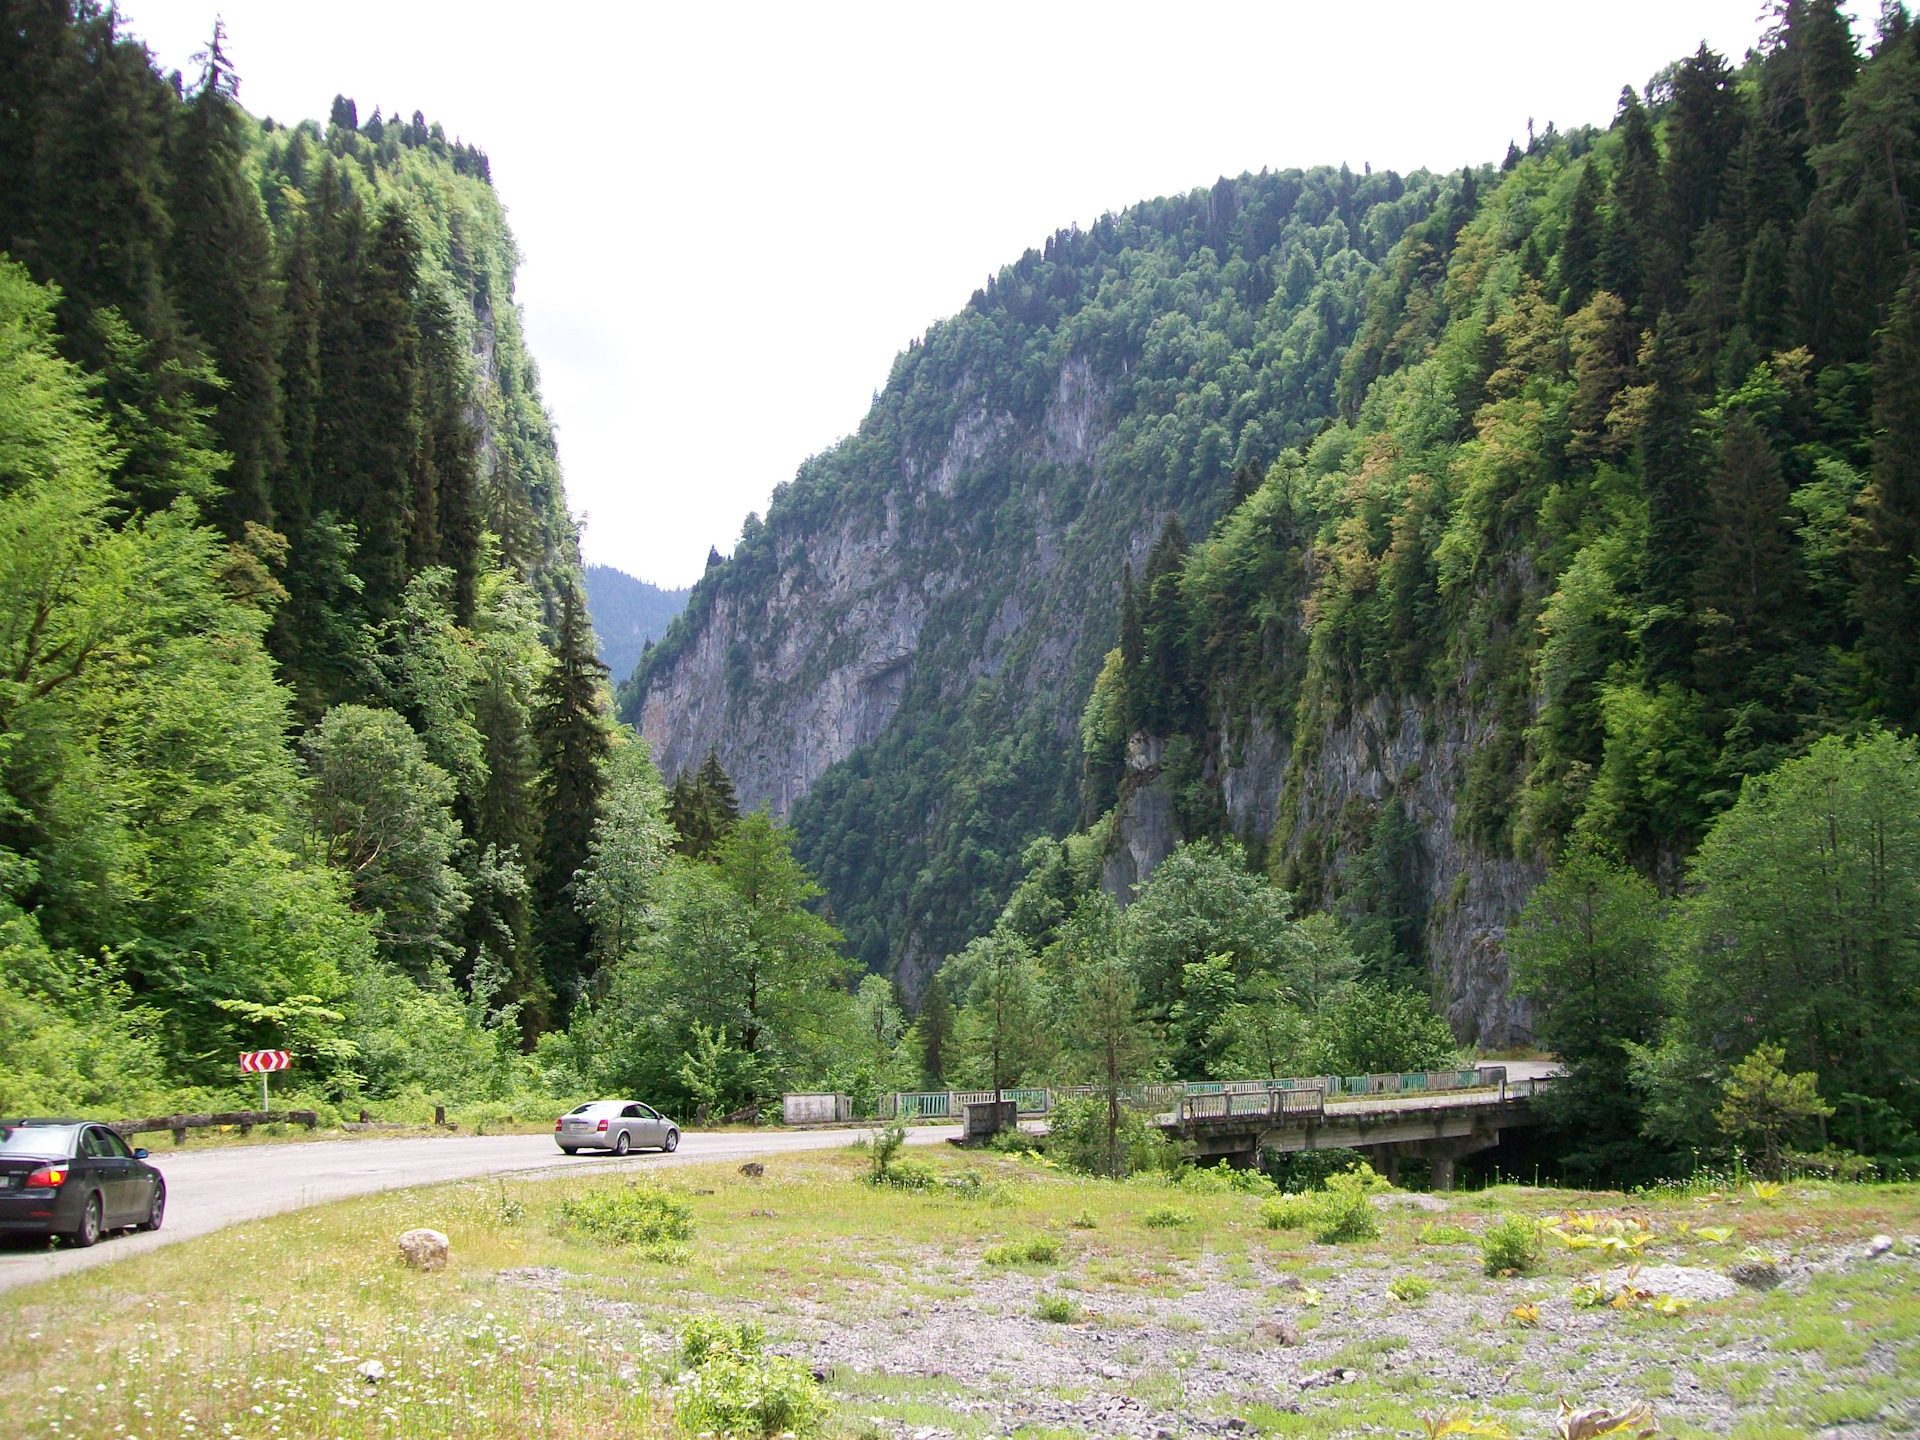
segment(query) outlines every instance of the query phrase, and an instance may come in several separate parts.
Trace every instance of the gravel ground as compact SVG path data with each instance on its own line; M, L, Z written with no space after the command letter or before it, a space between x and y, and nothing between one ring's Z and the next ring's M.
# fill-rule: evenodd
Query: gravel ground
M1061 1266L1005 1271L957 1254L932 1254L833 1308L790 1296L732 1308L735 1317L760 1319L779 1350L809 1362L842 1404L874 1434L928 1440L961 1434L1005 1436L1025 1426L1145 1440L1250 1429L1249 1412L1356 1409L1385 1390L1411 1392L1425 1413L1478 1412L1516 1392L1528 1396L1524 1408L1501 1413L1516 1435L1549 1434L1559 1400L1620 1407L1653 1393L1662 1421L1724 1434L1756 1409L1736 1409L1723 1376L1742 1367L1786 1365L1763 1338L1715 1340L1698 1317L1626 1317L1609 1308L1575 1309L1567 1278L1482 1280L1473 1246L1427 1247L1403 1265L1303 1242L1300 1249L1226 1266L1216 1257L1161 1262L1150 1286L1101 1284L1078 1267L1070 1246ZM1651 1261L1631 1276L1636 1288L1700 1303L1729 1299L1741 1291L1721 1270ZM506 1272L500 1279L549 1293L552 1306L578 1305L649 1328L646 1307L581 1295L563 1271ZM1914 1260L1837 1250L1782 1267L1781 1287L1791 1292L1818 1269ZM1042 1293L1064 1293L1084 1307L1079 1323L1048 1323L1035 1314ZM1389 1297L1388 1281L1409 1273L1429 1279L1432 1293L1412 1305ZM1525 1300L1538 1303L1538 1324L1522 1331L1507 1313ZM673 1346L655 1310L649 1349L665 1361ZM1629 1281L1623 1269L1605 1277L1612 1289ZM1301 1265L1323 1269L1325 1278L1300 1278ZM1854 1426L1847 1435L1865 1440L1875 1429Z

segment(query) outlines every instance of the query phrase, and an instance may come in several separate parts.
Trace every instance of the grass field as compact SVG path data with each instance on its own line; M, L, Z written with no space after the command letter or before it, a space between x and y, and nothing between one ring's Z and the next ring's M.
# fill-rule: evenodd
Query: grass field
M1425 1435L1424 1424L1463 1414L1521 1435L1551 1435L1558 1405L1652 1403L1665 1433L1771 1436L1911 1434L1920 1421L1919 1188L1825 1184L1649 1198L1510 1188L1448 1196L1376 1196L1379 1238L1330 1246L1264 1224L1259 1196L1150 1179L1120 1184L1073 1179L1027 1159L949 1152L931 1158L942 1182L926 1193L871 1187L861 1153L833 1150L769 1159L762 1179L720 1165L660 1171L657 1183L691 1210L692 1237L662 1257L589 1239L563 1217L631 1183L622 1176L475 1182L355 1200L256 1223L0 1298L0 1392L13 1433L25 1436L601 1437L673 1434L677 1336L692 1316L757 1320L777 1349L823 1375L833 1434L907 1437L1202 1434ZM1508 1213L1555 1220L1573 1248L1549 1233L1537 1274L1488 1277L1478 1238ZM400 1264L394 1237L418 1224L446 1231L454 1257L445 1273L416 1273ZM1733 1285L1726 1268L1766 1257L1783 1279L1769 1291ZM1896 1243L1877 1257L1868 1242L1883 1232Z

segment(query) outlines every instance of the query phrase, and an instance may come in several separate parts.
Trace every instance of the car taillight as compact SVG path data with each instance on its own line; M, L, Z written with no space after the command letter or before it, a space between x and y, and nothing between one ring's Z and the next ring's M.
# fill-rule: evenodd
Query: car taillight
M609 1128L607 1119L603 1118L598 1121L596 1128L599 1131L605 1131Z
M24 1188L56 1188L62 1185L67 1178L69 1167L65 1165L50 1165L40 1167L28 1175Z
M563 1128L564 1120L557 1118L555 1128L556 1133L560 1132Z

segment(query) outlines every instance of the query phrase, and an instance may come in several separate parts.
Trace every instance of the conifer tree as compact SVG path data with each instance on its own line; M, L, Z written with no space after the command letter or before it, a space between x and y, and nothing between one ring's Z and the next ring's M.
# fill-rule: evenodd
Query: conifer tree
M217 20L198 84L176 123L169 208L173 222L170 271L183 322L204 344L224 383L213 398L213 428L232 460L224 478L225 494L215 517L229 538L241 535L247 522L272 523L269 480L281 463L282 444L271 245L258 193L246 171L244 118L237 103L238 80L223 49L224 28Z
M540 839L535 871L534 895L542 959L550 986L563 1007L571 1006L590 967L590 927L575 903L574 877L587 860L599 813L611 740L605 708L607 669L598 659L578 582L570 580L562 590L553 665L541 685L533 724L540 765Z
M1599 208L1603 193L1598 171L1598 161L1590 154L1584 161L1569 213L1569 217L1559 256L1559 278L1563 288L1562 307L1568 314L1587 305L1597 283L1602 230Z
M714 750L696 771L680 773L669 792L668 817L676 833L675 851L693 859L708 860L739 818L740 809L733 785Z
M1911 271L1893 306L1889 323L1880 338L1874 369L1874 440L1872 480L1863 497L1868 533L1858 561L1859 588L1854 605L1863 628L1862 646L1876 683L1876 709L1904 728L1920 726L1920 587L1914 583L1920 556L1920 274Z
M1800 568L1789 523L1788 493L1779 462L1759 427L1745 413L1737 412L1726 422L1717 463L1711 474L1708 538L1695 592L1700 632L1697 688L1730 704L1742 691L1751 695L1754 663L1782 649L1789 619L1798 600Z
M1684 383L1681 347L1673 320L1663 312L1641 363L1649 394L1639 446L1640 467L1647 498L1648 529L1642 579L1647 615L1642 643L1645 668L1651 681L1684 680L1691 677L1693 644L1692 598L1704 546L1706 499L1694 436L1695 412Z
M1672 104L1667 123L1667 149L1664 173L1670 244L1683 265L1689 260L1696 237L1719 213L1722 186L1730 156L1740 139L1742 115L1731 68L1703 43L1695 54L1683 62L1675 78Z

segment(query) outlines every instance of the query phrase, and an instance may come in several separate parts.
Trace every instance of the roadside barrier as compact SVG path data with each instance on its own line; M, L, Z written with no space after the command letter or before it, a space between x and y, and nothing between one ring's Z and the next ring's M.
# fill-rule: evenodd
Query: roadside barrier
M249 1133L253 1126L274 1123L301 1124L311 1131L318 1123L318 1114L310 1109L277 1112L253 1111L176 1115L112 1123L108 1127L123 1137L146 1132L171 1131L174 1145L185 1144L188 1130L223 1126L238 1126L243 1135Z

